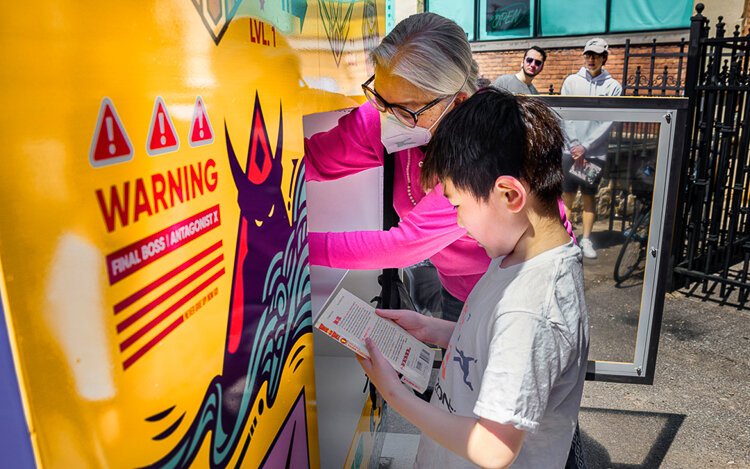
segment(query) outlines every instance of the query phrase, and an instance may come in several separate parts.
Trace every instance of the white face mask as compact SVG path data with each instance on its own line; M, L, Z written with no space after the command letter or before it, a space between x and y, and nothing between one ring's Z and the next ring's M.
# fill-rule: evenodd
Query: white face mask
M430 141L432 135L431 131L447 112L453 103L457 95L454 95L450 102L443 111L430 128L418 127L410 128L405 125L389 112L380 112L381 132L381 141L389 153L394 153L398 151L425 145Z

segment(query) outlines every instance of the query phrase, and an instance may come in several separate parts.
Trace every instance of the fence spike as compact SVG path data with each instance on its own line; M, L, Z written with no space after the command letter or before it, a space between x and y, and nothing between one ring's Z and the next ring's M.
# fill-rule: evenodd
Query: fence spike
M744 305L750 286L748 279L750 260L747 249L750 245L750 238L747 233L747 199L740 201L746 184L746 176L739 177L738 168L749 174L746 162L750 119L742 114L747 111L750 58L745 43L739 44L740 28L735 26L733 34L725 37L727 27L723 17L719 16L714 35L710 42L703 40L709 37L708 19L702 16L704 5L696 5L697 13L692 20L688 66L689 82L687 92L689 99L688 130L685 142L683 177L687 185L682 189L686 197L678 203L684 219L677 227L678 238L674 242L675 274L673 285L701 282L705 292L710 283L711 293L720 284L722 298L736 288L740 289L740 308ZM744 265L735 273L728 268L742 260L738 247L744 243ZM731 191L727 189L732 183L737 187ZM730 199L733 205L726 204Z
M638 96L639 95L639 91L641 79L641 67L642 66L638 65L636 71L634 79L634 90L633 94L634 96Z
M716 26L716 33L715 37L718 38L723 38L725 34L725 28L726 24L723 21L724 17L722 16L718 16L718 22Z

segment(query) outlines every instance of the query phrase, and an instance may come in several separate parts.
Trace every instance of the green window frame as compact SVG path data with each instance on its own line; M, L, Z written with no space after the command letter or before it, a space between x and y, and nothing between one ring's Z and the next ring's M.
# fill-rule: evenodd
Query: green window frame
M524 38L561 37L630 32L650 32L689 28L693 4L693 0L674 0L667 2L662 0L456 0L424 0L425 11L431 11L453 19L464 29L470 42L494 40L510 40Z

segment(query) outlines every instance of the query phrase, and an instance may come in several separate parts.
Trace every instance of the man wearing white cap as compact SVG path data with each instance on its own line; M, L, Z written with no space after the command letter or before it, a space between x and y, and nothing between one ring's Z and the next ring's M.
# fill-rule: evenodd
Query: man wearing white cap
M585 258L596 258L597 254L590 237L595 219L595 199L608 151L609 130L612 122L592 121L564 121L564 128L567 138L566 147L563 154L563 169L565 176L563 187L563 198L568 218L572 220L570 212L577 191L580 186L583 205L583 233L579 243ZM622 86L603 67L608 57L608 44L603 38L592 38L586 42L583 53L584 65L576 74L569 75L564 81L560 95L587 96L618 96L622 94Z

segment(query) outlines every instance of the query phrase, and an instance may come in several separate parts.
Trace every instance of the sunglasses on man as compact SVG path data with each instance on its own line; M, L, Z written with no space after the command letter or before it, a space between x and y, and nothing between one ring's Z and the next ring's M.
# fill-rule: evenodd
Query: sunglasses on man
M544 62L540 60L536 59L534 59L531 57L527 57L526 56L525 61L527 64L534 64L538 67L540 67L542 66Z

